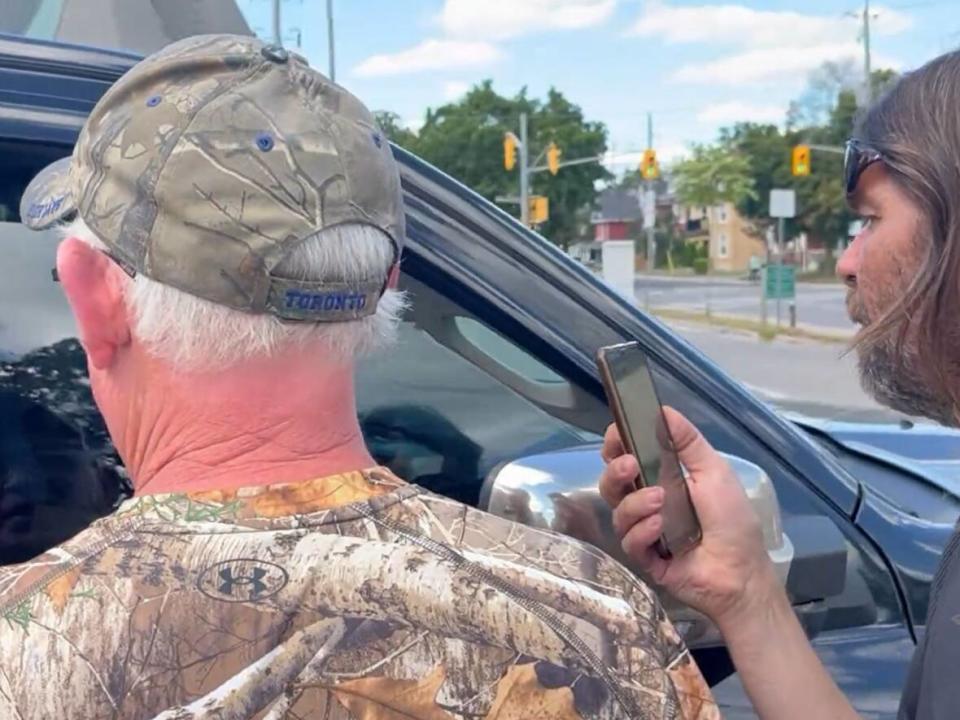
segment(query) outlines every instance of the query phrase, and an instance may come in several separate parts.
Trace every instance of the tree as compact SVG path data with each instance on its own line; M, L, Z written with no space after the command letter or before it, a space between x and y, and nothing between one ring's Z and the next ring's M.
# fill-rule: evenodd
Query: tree
M706 207L725 202L739 204L747 199L756 197L749 159L745 156L720 145L709 146L696 144L692 149L692 156L682 161L674 168L675 188L678 199L685 205Z
M383 110L374 112L374 114L377 124L390 141L406 149L414 151L414 147L417 139L416 133L403 126L400 117L395 113Z
M533 134L531 162L553 141L562 151L561 160L601 156L606 150L606 129L603 123L586 121L580 108L566 99L559 91L551 88L543 105L538 106L531 120ZM555 176L547 172L536 173L532 179L533 191L547 196L550 200L550 219L541 229L546 236L566 248L577 235L577 211L592 205L595 197L595 183L612 177L602 164L596 162L561 168Z
M531 166L551 141L556 142L562 152L562 160L600 156L606 151L606 128L602 123L585 121L580 108L551 88L544 103L528 97L525 89L512 98L502 96L494 91L491 80L475 86L459 101L427 111L424 124L414 139L404 146L492 201L499 195L517 196L519 192L518 168L506 172L503 166L502 138L508 130L518 134L520 112L528 114L529 158ZM531 176L531 192L546 195L550 203L550 218L540 229L548 238L565 247L578 236L578 211L593 203L595 182L610 176L599 162L562 168L555 177L544 171ZM520 210L515 203L504 208L518 216Z
M840 62L826 62L808 74L807 86L799 98L790 103L787 119L787 129L821 126L827 122L840 91L855 89L861 82L861 76L855 63L851 59Z
M775 126L752 123L739 123L733 127L722 129L720 137L721 145L745 158L749 166L749 175L754 179L754 193L743 197L736 205L738 213L753 222L758 236L770 224L768 196L772 189L792 187L789 163L791 148L790 139Z
M811 77L811 87L793 104L787 130L782 132L776 126L741 123L721 131L720 144L748 158L751 176L755 183L756 197L743 199L737 206L739 213L752 221L758 233L771 224L768 214L769 191L774 188L794 188L797 192L798 217L788 222L788 233L806 232L814 242L822 242L826 252L826 271L832 272L834 248L846 233L853 216L847 206L842 180L842 147L845 140L852 136L859 109L857 93L860 89L853 70L848 71L838 65L827 65ZM790 172L791 148L800 143L833 148L833 152L814 148L811 164L812 172L808 177L793 177ZM881 69L872 73L874 95L879 95L897 79L895 71ZM832 92L829 104L824 111L824 98ZM805 118L813 118L810 122L799 122Z

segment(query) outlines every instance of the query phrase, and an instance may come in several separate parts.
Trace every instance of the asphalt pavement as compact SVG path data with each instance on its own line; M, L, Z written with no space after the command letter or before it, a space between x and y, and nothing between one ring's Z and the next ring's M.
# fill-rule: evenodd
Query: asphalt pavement
M685 321L666 320L667 324L755 394L778 408L821 418L865 422L896 422L904 417L879 405L860 388L855 352L848 352L847 344L779 336L773 341L763 341L754 333ZM677 309L692 312L704 312L708 303L713 313L759 320L761 312L761 285L737 278L713 277L674 277L638 275L635 282L636 300L640 307ZM846 315L845 302L846 288L841 284L797 283L797 322L814 329L855 332L856 328ZM770 322L775 321L776 305L771 301L768 308ZM788 317L785 303L782 309L784 324Z
M846 353L847 345L781 337L765 342L752 333L681 322L669 322L672 328L760 398L781 410L800 413L812 417L858 422L898 422L903 416L879 405L860 388L855 353Z
M761 318L761 284L736 278L684 277L638 275L634 284L637 301L641 307L677 309L691 311L705 311L708 303L712 313L734 315L757 320ZM839 283L797 283L797 323L829 330L855 330L845 311L846 288ZM772 323L776 317L776 301L768 301L768 317ZM786 300L781 303L782 322L786 324L789 318Z

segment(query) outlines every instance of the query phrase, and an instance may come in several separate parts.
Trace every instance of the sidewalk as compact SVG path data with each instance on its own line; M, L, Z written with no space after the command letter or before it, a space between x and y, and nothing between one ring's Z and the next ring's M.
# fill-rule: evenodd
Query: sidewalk
M745 273L741 274L709 274L705 275L681 274L672 274L665 272L658 271L653 273L645 272L636 272L634 281L648 282L652 284L667 283L698 285L710 284L715 285L755 286L759 289L760 281L749 281ZM824 278L806 280L798 278L797 285L807 287L837 286L842 285L840 279Z
M856 328L844 329L801 323L792 328L787 324L777 325L775 318L764 325L759 321L740 315L731 315L664 307L653 307L645 311L668 323L672 320L757 334L761 339L770 340L780 336L830 343L849 344L856 335Z

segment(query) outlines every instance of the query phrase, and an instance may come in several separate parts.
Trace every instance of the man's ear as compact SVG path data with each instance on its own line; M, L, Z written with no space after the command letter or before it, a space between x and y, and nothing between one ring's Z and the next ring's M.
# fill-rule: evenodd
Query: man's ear
M76 321L80 340L92 365L101 370L108 368L114 361L118 350L130 342L130 332L123 300L122 280L110 259L78 238L72 237L63 241L59 246L57 254L57 272Z
M400 272L400 263L396 262L391 268L388 275L387 288L393 290L397 289L399 284Z

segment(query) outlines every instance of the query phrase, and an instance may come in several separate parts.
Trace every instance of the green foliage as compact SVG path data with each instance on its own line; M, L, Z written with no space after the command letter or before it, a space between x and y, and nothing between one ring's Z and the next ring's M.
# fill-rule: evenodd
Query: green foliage
M747 199L756 197L749 158L722 145L707 146L698 145L693 147L693 153L691 157L680 162L674 169L675 186L678 199L684 204L690 206L712 206L724 202L739 204Z
M693 267L695 274L700 275L707 275L709 267L709 262L708 258L700 257L696 257L693 262Z
M397 145L406 149L411 149L416 141L416 134L410 130L402 126L400 118L397 114L387 111L376 111L374 114L377 123L388 139Z
M391 113L377 113L384 131L393 141L461 181L488 199L493 200L499 195L519 196L519 168L507 172L503 166L503 136L509 130L519 135L519 118L521 111L528 114L529 159L531 167L552 140L562 151L561 161L602 155L607 149L607 132L603 123L586 121L580 108L554 89L549 90L545 101L528 98L525 89L512 98L499 95L488 80L474 86L461 100L427 111L423 125L416 134L399 127L396 116ZM531 175L531 193L547 195L550 205L550 219L538 230L556 243L566 246L580 235L584 209L591 207L595 196L594 182L611 177L599 162L561 168L556 177L545 171ZM519 216L518 205L503 205L514 216ZM545 157L535 164L545 165Z
M732 127L721 130L720 144L746 158L749 168L748 172L754 183L754 194L742 198L736 204L738 213L763 225L768 222L769 194L771 189L791 187L793 183L789 163L791 148L789 139L774 125L769 125L750 123L739 123Z
M788 223L788 235L806 231L812 239L822 241L827 251L827 271L831 271L833 250L839 240L845 236L853 217L847 207L842 180L842 155L838 152L813 151L810 176L793 178L790 171L791 148L800 143L832 147L839 151L845 141L853 134L855 121L860 109L855 91L851 86L856 77L842 65L828 65L812 75L810 87L791 107L786 133L773 125L740 123L721 131L718 145L747 158L756 193L755 197L743 199L736 204L739 213L753 222L759 235L772 221L768 214L769 191L774 188L794 188L797 193L798 217ZM875 96L897 79L896 73L890 70L877 70L872 75Z

